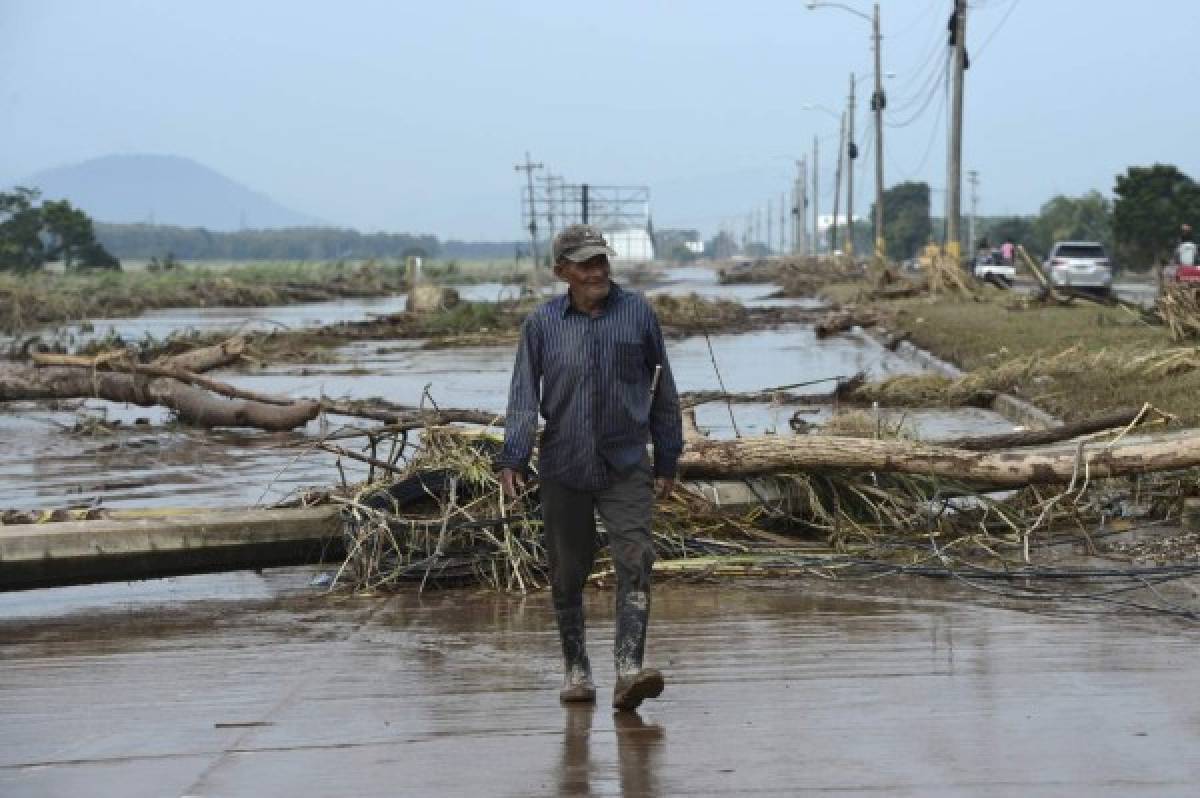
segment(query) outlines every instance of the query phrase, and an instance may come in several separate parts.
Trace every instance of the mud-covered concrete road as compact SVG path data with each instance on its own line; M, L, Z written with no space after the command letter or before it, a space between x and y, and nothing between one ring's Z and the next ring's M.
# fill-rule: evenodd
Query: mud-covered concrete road
M832 584L814 579L659 586L648 656L668 674L667 691L638 714L564 709L557 704L558 662L548 595L519 598L472 591L362 598L335 598L306 587L308 573L286 570L1 595L0 600L0 796L141 796L794 795L805 790L880 795L1194 795L1200 776L1200 631L1194 625L1150 615L1122 616L1059 606L1036 614L949 582L894 580ZM604 700L610 688L611 592L588 593L592 650Z

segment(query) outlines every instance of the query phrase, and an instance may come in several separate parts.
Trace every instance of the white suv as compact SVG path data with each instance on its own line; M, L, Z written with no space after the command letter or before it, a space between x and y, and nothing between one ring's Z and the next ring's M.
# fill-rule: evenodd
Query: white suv
M1103 245L1098 242L1063 241L1055 243L1042 267L1053 286L1064 288L1076 288L1096 292L1106 296L1111 295L1112 281L1112 266Z

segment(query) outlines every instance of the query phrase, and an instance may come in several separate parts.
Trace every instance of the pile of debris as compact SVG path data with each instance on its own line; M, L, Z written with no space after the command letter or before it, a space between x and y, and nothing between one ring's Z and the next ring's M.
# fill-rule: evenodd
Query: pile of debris
M1172 341L1194 340L1200 337L1200 288L1189 285L1173 285L1165 288L1160 294L1155 307L1155 313L1167 328Z
M1190 433L1165 443L1120 440L1137 425L1156 416L1145 408L1134 417L1120 416L1061 430L935 445L902 438L839 437L827 434L691 441L680 464L684 484L673 498L657 506L653 532L662 573L694 576L812 573L830 577L886 568L899 572L926 563L932 568L1000 569L1031 566L1038 547L1070 540L1092 551L1093 531L1116 517L1143 521L1176 513L1179 490L1200 487L1200 437ZM546 584L546 564L536 481L516 500L505 499L490 465L500 441L490 432L431 427L409 459L382 480L304 498L306 503L333 502L343 506L349 518L348 558L336 574L334 584L359 590L477 584L500 590L529 590ZM740 502L705 479L742 484ZM595 575L603 577L610 565L600 560Z

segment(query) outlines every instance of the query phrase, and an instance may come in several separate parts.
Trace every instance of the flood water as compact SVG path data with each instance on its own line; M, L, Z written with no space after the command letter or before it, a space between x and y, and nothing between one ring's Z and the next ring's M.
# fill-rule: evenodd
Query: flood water
M636 713L611 712L612 592L589 589L590 648L600 691L596 709L564 709L558 704L559 664L550 598L543 592L523 597L466 591L336 599L304 587L310 572L290 569L0 595L0 796L314 796L793 795L810 790L855 795L1193 795L1200 775L1200 699L1196 628L1163 619L1051 611L1032 613L951 583L896 578L880 583L783 580L657 586L647 658L666 672L667 690Z
M65 434L78 420L76 409L57 410L45 403L9 404L0 418L0 435L6 455L0 459L0 508L30 509L101 504L105 506L204 506L273 503L304 487L328 487L341 479L332 456L301 446L348 419L328 418L291 433L266 433L249 430L198 431L168 425L169 413L162 409L121 405L95 400L82 404L88 414L124 423L108 435ZM215 377L251 390L302 397L381 398L417 406L426 390L442 406L476 408L503 414L514 352L512 345L425 351L414 341L371 341L351 344L338 351L342 362L324 365L282 365L255 372L216 372ZM920 371L920 367L863 336L845 335L817 341L809 325L792 325L777 329L737 335L718 334L669 341L668 349L679 390L750 391L826 379L799 390L817 393L831 391L835 379L862 371L873 377ZM404 308L404 296L365 300L346 300L271 308L166 309L142 317L97 321L93 335L116 332L126 339L163 338L181 329L293 328L396 312ZM791 431L788 422L795 407L713 403L697 408L698 423L717 437ZM651 291L733 298L752 304L814 306L814 300L767 300L775 285L718 285L710 268L686 267L666 271ZM991 411L960 409L901 413L903 424L925 437L942 438L1011 430L1011 424ZM510 284L487 283L457 288L466 298L483 302L503 298L516 290ZM828 415L828 407L813 407L802 418L818 424ZM348 479L360 479L367 473L354 462L342 462Z

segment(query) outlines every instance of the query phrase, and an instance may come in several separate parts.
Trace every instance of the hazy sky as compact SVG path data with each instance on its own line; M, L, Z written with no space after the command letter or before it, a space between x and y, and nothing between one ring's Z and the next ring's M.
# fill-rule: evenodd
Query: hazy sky
M459 238L517 238L520 176L512 167L527 151L572 182L648 184L657 227L690 226L709 232L785 191L794 172L791 157L811 151L814 134L822 140L823 207L830 207L837 121L799 106L811 102L842 109L850 71L870 73L869 23L838 9L807 10L801 0L679 0L375 2L181 2L0 0L0 184L46 168L113 153L155 153L188 156L309 215L361 229L424 232ZM1111 192L1113 176L1128 165L1167 161L1200 176L1196 90L1200 4L1193 0L975 0L970 15L964 166L980 171L980 214L1031 212L1054 193ZM888 83L890 120L907 126L885 129L886 182L922 178L940 191L945 184L945 94L938 89L950 0L882 0L884 69L897 73ZM873 187L873 162L863 157L856 189L856 209L865 212ZM868 113L861 102L857 137L866 155ZM869 13L869 2L846 2Z

